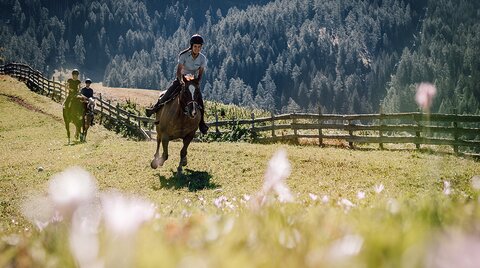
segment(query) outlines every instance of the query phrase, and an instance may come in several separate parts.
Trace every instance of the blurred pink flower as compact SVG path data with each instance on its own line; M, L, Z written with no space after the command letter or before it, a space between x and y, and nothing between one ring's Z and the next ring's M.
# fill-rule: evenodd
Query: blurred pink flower
M427 83L420 83L417 87L416 92L415 99L418 105L425 111L429 111L430 108L433 102L433 98L435 97L436 93L436 88L433 84Z

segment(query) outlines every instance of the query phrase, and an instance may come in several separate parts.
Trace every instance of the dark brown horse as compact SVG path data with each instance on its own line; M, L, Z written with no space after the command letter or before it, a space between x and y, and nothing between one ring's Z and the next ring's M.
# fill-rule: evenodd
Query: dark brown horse
M68 98L65 102L63 106L63 116L65 127L67 132L68 144L70 144L70 123L73 123L75 127L75 138L76 140L80 139L81 142L85 142L86 138L87 131L90 125L91 118L85 118L86 111L86 107L88 100L84 96L78 95L80 96L72 96Z
M197 85L191 81L187 81L180 91L180 92L173 100L166 103L164 105L156 114L156 119L157 145L155 154L150 166L155 169L163 164L168 158L168 141L180 138L183 139L183 147L180 152L180 161L177 170L177 174L182 174L182 167L187 164L187 150L190 143L194 137L195 133L198 128L201 117L198 102L196 101L199 96L199 89ZM162 156L159 158L159 151L160 143L162 144L163 150Z

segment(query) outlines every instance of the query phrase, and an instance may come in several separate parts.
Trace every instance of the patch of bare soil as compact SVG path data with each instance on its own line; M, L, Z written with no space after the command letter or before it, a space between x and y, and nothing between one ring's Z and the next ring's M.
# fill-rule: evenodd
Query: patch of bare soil
M57 121L62 122L63 120L59 117L58 116L47 113L40 109L41 108L36 107L17 96L9 95L0 93L0 95L7 97L9 101L13 102L31 111L37 112L48 116Z

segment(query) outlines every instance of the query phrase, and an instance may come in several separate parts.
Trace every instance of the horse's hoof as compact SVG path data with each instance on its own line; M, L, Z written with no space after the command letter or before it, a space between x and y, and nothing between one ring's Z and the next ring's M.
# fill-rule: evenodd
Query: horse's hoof
M183 172L182 166L181 168L180 165L177 169L176 177L177 176L181 176Z
M161 158L157 158L153 159L151 163L151 167L154 169L158 168L159 166L163 166L163 165L165 161L165 160L162 156Z
M152 169L157 169L158 167L158 160L157 162L155 158L153 161L152 159L151 166Z
M180 163L181 166L186 166L187 164L187 158L186 157L182 159Z

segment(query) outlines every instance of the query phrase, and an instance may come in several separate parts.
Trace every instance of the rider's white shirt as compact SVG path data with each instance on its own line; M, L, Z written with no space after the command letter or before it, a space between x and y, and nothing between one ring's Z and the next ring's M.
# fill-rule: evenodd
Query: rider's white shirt
M207 60L205 55L201 53L200 52L196 59L193 59L191 50L187 52L179 56L178 61L178 63L183 65L184 67L182 71L182 75L188 74L192 74L196 77L198 77L198 71L200 67L203 67L205 71L207 64Z

